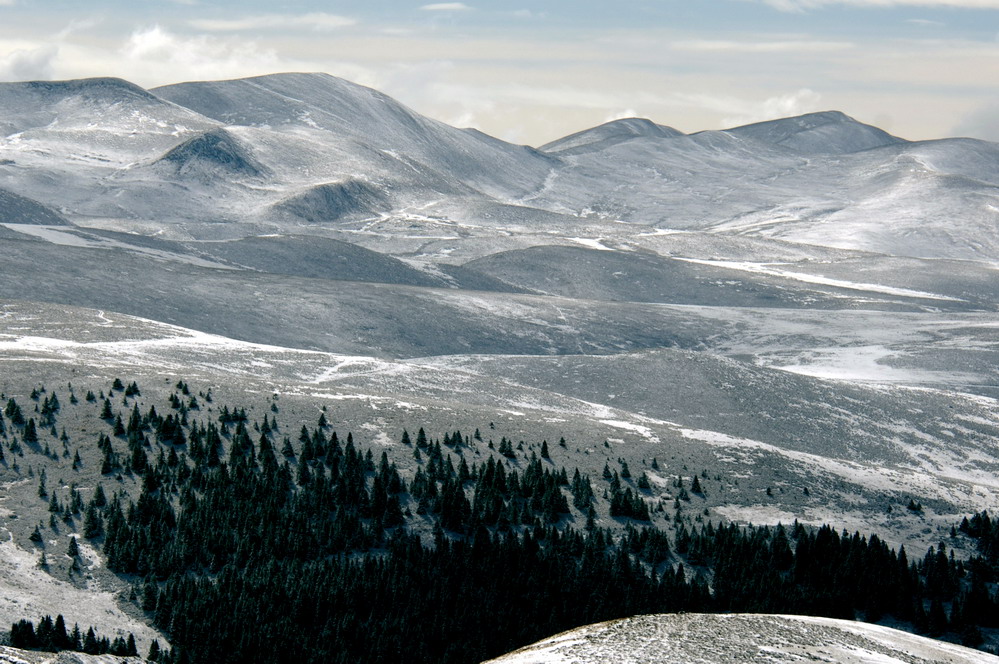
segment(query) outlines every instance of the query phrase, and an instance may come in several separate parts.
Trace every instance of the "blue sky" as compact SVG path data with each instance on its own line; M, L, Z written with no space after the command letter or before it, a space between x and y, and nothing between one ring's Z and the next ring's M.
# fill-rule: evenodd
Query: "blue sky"
M323 71L381 89L421 112L458 126L473 126L505 139L536 145L610 119L638 115L686 131L718 128L817 110L836 109L907 138L920 139L962 134L999 141L999 0L652 0L515 2L494 0L428 3L375 0L274 2L185 0L107 0L84 3L59 0L0 0L0 81L116 75L148 87L186 80L229 78L283 71Z

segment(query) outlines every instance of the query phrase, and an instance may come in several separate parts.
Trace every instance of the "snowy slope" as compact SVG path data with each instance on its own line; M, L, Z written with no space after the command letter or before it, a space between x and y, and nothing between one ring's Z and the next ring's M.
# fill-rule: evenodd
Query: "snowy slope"
M178 137L214 126L214 121L163 100L127 81L110 77L67 81L15 83L0 83L0 107L3 111L0 127L0 143L16 160L19 156L31 161L47 157L66 160L81 167L92 165L125 165L141 154L175 144Z
M833 664L999 664L999 658L977 651L880 626L856 622L799 616L740 614L724 615L678 614L641 616L591 625L566 632L490 661L496 664L585 664L609 662L624 664L671 664L675 662L695 662L699 664L780 663L819 661Z
M414 463L410 450L396 443L402 430L424 425L431 431L488 429L490 437L536 442L566 438L571 444L552 453L557 463L599 475L604 464L624 457L633 468L648 469L649 458L658 458L661 470L649 473L656 486L648 499L672 502L669 476L708 468L705 493L691 507L737 521L827 524L877 533L887 541L920 550L938 542L963 515L999 505L998 464L999 403L990 399L934 390L889 389L883 385L854 385L748 366L703 352L681 351L570 357L462 356L399 360L250 343L103 311L9 301L0 305L0 367L8 394L23 394L31 384L59 384L71 370L78 390L95 380L102 386L114 376L131 376L144 386L173 384L164 375L209 387L228 402L256 401L263 395L280 393L284 413L304 412L302 422L313 418L319 404L328 405L342 429L353 430L357 439L378 441L403 469ZM925 506L926 514L910 515L903 507L913 497ZM30 522L20 521L19 542L30 534ZM27 484L20 491L35 504L34 485ZM454 334L468 334L465 326L456 326Z
M58 226L67 224L66 220L53 210L35 201L6 190L0 189L0 223L27 224Z
M736 136L752 138L759 141L778 145L809 154L841 154L850 153L906 142L875 127L860 123L838 111L817 112L796 117L763 122L725 130Z
M140 664L146 660L135 657L120 657L109 655L90 655L72 652L64 652L57 654L35 651L27 651L0 645L0 664Z
M542 151L563 156L596 151L639 137L670 139L684 134L672 128L658 125L647 119L641 118L631 118L612 121L599 126L576 133L549 143L541 147Z
M528 148L508 144L475 131L459 130L419 115L380 92L323 74L282 74L238 80L171 85L151 90L157 95L227 124L266 126L276 128L305 126L326 131L338 137L354 138L374 149L405 156L429 168L454 174L470 185L490 194L514 196L531 188L544 179L552 160Z

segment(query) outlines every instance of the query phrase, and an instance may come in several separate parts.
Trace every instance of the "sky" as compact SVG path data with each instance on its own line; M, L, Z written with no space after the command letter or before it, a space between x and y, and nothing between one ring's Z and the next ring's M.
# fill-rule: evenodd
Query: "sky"
M427 3L384 0L265 2L258 0L0 0L0 82L116 75L148 88L183 81L233 78L288 71L322 71L382 90L415 110L456 126L473 127L512 142L535 145L617 118L642 116L686 132L717 129L820 110L836 110L912 140L962 135L999 141L999 0L548 0L475 0Z

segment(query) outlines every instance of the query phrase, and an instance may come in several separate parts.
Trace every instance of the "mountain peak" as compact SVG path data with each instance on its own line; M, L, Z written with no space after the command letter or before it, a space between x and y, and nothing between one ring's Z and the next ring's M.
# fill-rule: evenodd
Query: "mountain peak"
M32 94L38 97L53 99L76 96L112 103L130 98L137 98L150 101L156 100L155 96L139 86L123 79L112 77L98 77L82 79L53 81L33 81L18 83L8 83L0 84L0 96L7 92L18 92Z
M876 127L862 123L840 111L831 110L750 124L726 130L730 134L790 148L800 152L836 154L856 152L906 142Z
M231 175L242 175L257 178L266 172L266 168L258 162L247 148L229 131L223 128L216 128L201 133L175 147L161 157L159 161L174 164L180 174L198 173L202 176L210 176L213 172L221 170Z
M544 152L566 155L597 151L628 140L641 137L668 139L684 135L671 127L659 125L648 119L635 117L615 120L575 133L542 146L540 150Z

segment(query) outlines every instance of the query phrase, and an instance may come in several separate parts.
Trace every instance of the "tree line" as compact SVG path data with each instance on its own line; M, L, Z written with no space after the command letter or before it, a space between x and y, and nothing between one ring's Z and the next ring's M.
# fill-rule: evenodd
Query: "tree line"
M416 471L405 478L384 450L377 456L336 432L322 414L317 424L278 425L276 407L254 422L243 407L221 406L211 416L183 382L160 411L134 402L123 418L107 397L90 401L107 428L95 442L108 475L131 473L142 481L136 496L120 491L75 506L89 515L86 536L102 546L109 567L133 581L133 598L175 647L161 662L478 662L574 626L637 614L681 611L790 613L877 621L890 616L928 635L956 634L966 645L980 645L982 627L998 627L999 527L984 513L968 519L952 534L976 539L981 554L962 561L944 542L921 555L893 549L877 536L800 526L750 527L658 516L645 474L635 482L627 468L594 476L557 466L545 441L540 456L504 439L479 463L467 452L486 443L457 431L432 440L423 429L401 435L400 447L415 459ZM612 529L598 526L597 507L616 521ZM695 475L690 491L701 491Z

